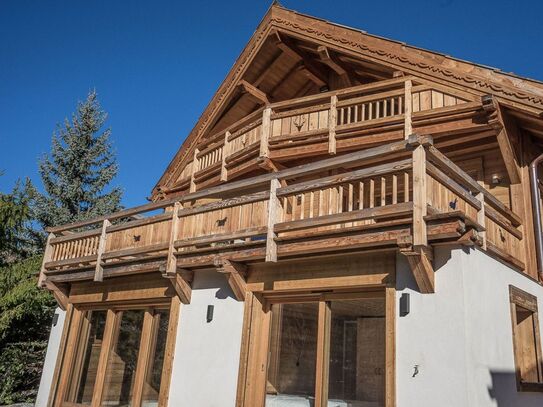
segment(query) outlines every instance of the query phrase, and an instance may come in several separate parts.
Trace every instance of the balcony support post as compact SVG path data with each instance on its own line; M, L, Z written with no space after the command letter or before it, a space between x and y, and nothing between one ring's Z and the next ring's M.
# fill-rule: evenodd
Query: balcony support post
M404 135L405 139L409 138L413 131L412 124L412 80L405 80L404 107Z
M269 139L271 132L271 107L266 107L263 111L261 133L260 148L260 152L259 157L269 157Z
M336 155L336 135L337 113L337 102L338 100L337 95L332 95L330 102L330 107L328 120L329 132L329 154Z
M51 261L52 259L54 250L51 244L51 240L56 236L52 233L49 233L48 237L47 238L46 246L39 275L38 283L38 287L40 288L44 287L44 285L46 277L45 273L46 271L45 264Z
M268 206L267 232L266 247L266 255L265 260L268 262L277 262L277 244L275 240L276 235L274 229L275 225L278 221L281 207L280 202L277 196L277 189L280 188L280 183L276 178L271 180L270 187L270 194Z
M107 218L103 221L101 233L99 240L96 263L94 278L94 281L99 282L103 281L103 275L102 256L105 251L106 247L107 239L107 228L112 224Z

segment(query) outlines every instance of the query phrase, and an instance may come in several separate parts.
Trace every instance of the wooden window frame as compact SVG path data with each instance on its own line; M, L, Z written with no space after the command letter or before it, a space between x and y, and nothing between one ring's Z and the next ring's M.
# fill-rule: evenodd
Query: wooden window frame
M275 304L318 302L318 310L316 373L315 396L315 407L326 407L328 397L328 387L331 317L331 302L338 300L351 300L369 298L382 298L385 302L385 383L384 406L389 407L395 407L395 311L396 307L395 288L391 286L375 290L358 290L350 292L333 291L324 293L273 294L267 295L249 292L246 299L243 334L240 361L236 407L262 407L265 403L269 357L270 352L272 315L271 306Z
M541 341L539 325L539 318L537 302L538 298L510 284L509 288L513 343L517 389L520 392L543 392L543 356L541 346ZM533 317L533 326L535 342L535 350L539 381L537 382L526 382L522 380L521 368L520 364L522 359L520 352L521 352L517 330L517 306L531 312Z
M48 406L55 407L77 407L82 406L99 407L102 401L106 370L110 352L114 344L114 337L115 325L119 323L121 318L119 311L132 310L141 310L145 311L138 354L137 366L135 372L134 391L132 397L132 405L136 407L141 405L143 384L147 371L152 343L152 331L155 327L154 311L168 309L169 315L167 334L158 403L158 407L167 407L176 337L181 302L177 296L147 300L131 300L122 302L90 304L69 304L67 311L61 344L55 368L53 383L49 399ZM77 347L81 340L80 331L86 311L103 311L107 312L106 321L97 369L98 373L94 388L92 402L88 404L78 404L65 401L70 380L73 375L74 359Z

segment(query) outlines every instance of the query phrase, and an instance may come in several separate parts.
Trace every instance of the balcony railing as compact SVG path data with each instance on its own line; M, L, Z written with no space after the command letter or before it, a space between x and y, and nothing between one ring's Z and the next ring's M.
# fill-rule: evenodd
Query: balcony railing
M412 135L408 139L307 164L194 192L181 197L144 205L87 221L51 228L40 280L40 284L90 280L101 281L104 277L160 269L165 275L174 274L178 268L189 269L213 265L218 256L244 262L269 261L332 251L359 250L366 248L393 248L405 250L441 243L477 244L518 268L524 268L524 252L520 218L434 147L430 138Z
M447 110L459 104L480 106L480 102L476 102L468 95L454 93L450 90L407 76L388 80L271 104L234 123L226 129L205 139L194 152L193 160L185 167L179 176L175 189L179 190L189 187L191 192L238 176L250 170L255 158L297 158L305 153L312 154L318 152L334 154L338 151L349 151L359 137L374 136L376 129L405 131L405 135L411 134L413 120L425 117L431 111Z

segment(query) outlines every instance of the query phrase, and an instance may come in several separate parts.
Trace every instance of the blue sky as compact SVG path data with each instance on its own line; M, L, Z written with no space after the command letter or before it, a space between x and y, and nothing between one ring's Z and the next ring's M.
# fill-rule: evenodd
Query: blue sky
M102 1L49 1L1 0L0 5L0 169L6 174L0 178L0 191L9 191L16 179L29 176L40 186L36 161L49 148L54 127L73 111L78 100L84 99L89 89L96 88L103 107L109 114L109 124L120 168L115 184L123 186L125 207L142 204L234 62L269 6L270 1ZM281 3L291 9L433 50L537 79L543 80L543 47L540 18L543 13L543 1L463 1L447 0L425 1L399 1L285 0Z

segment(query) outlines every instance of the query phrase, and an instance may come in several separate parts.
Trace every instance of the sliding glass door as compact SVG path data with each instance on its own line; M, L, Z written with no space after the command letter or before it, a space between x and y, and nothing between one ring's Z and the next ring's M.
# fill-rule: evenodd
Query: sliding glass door
M385 383L385 294L376 293L371 295L355 294L344 295L336 294L322 295L317 298L272 299L265 406L270 407L332 406L337 407L384 407Z

